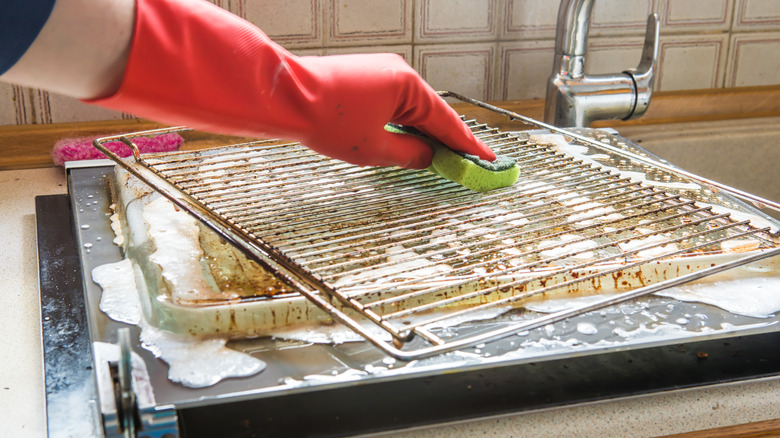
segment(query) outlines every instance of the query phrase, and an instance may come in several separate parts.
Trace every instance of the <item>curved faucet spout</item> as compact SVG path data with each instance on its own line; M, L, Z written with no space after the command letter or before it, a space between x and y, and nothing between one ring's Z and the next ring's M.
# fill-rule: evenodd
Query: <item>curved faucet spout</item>
M559 8L558 17L558 32L556 36L556 55L575 56L585 56L587 49L587 38L589 31L590 18L594 2L594 0L563 0Z
M645 113L650 101L654 76L654 68L657 57L659 26L657 14L651 14L648 18L646 38L641 61L637 69L629 69L621 73L602 75L586 75L585 65L590 18L595 0L561 0L558 17L555 55L552 73L548 80L545 110L545 121L556 126L571 127L585 127L595 120L636 118Z

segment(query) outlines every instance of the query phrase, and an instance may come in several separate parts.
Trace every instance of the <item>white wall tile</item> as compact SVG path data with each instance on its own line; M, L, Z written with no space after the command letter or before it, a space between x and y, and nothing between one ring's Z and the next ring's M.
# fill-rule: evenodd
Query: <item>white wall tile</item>
M321 56L325 54L325 48L291 48L290 52L298 56Z
M770 33L756 33L732 34L730 42L728 69L726 76L725 87L732 87L774 85L780 84L780 32L772 32Z
M665 34L672 33L687 33L705 31L727 31L731 25L734 0L665 0L664 12L661 21L661 32Z
M663 5L660 0L596 0L592 12L589 36L614 35L644 35L648 16L654 12L661 13ZM555 38L557 17L560 2L548 0L506 0L505 17L501 35L508 39L550 39Z
M71 122L97 120L112 120L121 119L125 116L121 113L86 104L75 98L67 97L37 89L18 86L0 82L0 125L64 123Z
M644 35L648 17L652 13L661 11L661 0L596 0L592 14L592 20L590 29L593 36L608 35Z
M404 45L391 45L383 46L379 45L371 46L349 47L339 47L326 49L325 54L328 55L353 54L368 53L394 53L401 56L411 65L413 61L413 49L411 44Z
M774 0L737 0L734 23L732 29L734 31L761 30L780 30L780 1Z
M16 85L0 82L0 125L30 124L34 122L33 115L28 105L27 100L28 89Z
M498 70L498 81L496 99L501 100L527 99L544 98L546 91L546 82L552 71L554 44L553 40L540 40L535 41L528 41L506 42L500 44L500 58Z
M413 66L434 89L452 91L474 98L482 100L491 100L494 93L496 53L497 49L497 43L471 43L469 44L444 44L415 46Z
M356 46L398 44L412 44L412 34L413 0L330 0L327 2L326 21L328 30L325 35L327 46Z
M555 39L555 34L559 2L547 0L505 0L503 23L501 30L502 39Z
M588 75L611 74L619 74L627 69L636 67L639 63L643 46L643 38L635 36L633 37L624 36L620 37L600 37L590 38L586 58L586 71Z
M497 0L416 0L415 33L415 43L448 42L478 41L493 40L497 38L499 17L500 11Z
M36 105L42 115L44 123L60 123L75 122L85 120L115 120L132 117L119 112L106 109L97 106L86 104L77 99L56 94L50 93L46 93L41 95L36 100Z
M725 74L726 57L728 48L728 34L707 34L703 35L675 36L662 38L661 44L659 48L659 63L655 86L655 90L662 91L716 88L722 87Z
M264 32L276 42L288 48L307 47L321 47L324 41L323 34L323 11L322 0L264 0L262 1L252 1L230 2L236 4L231 11L260 27Z

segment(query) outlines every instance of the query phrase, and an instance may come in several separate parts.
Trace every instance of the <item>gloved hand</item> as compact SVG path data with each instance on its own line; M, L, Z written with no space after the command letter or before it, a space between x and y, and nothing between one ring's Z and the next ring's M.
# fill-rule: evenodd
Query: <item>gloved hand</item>
M299 141L319 153L358 165L377 166L396 165L409 168L424 168L430 165L432 152L422 141L412 136L389 133L383 129L388 122L414 127L454 149L493 161L495 156L461 121L458 116L402 58L392 54L297 57L277 45L256 27L210 3L198 0L138 0L132 45L122 84L114 95L89 101L94 104L171 124L181 124L204 131L252 137L276 137Z

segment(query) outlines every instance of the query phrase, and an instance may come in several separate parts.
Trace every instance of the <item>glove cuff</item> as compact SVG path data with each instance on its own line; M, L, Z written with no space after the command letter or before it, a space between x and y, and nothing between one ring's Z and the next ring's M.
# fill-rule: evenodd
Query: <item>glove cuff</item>
M85 102L174 125L183 124L193 128L211 132L252 137L280 137L299 140L302 132L308 131L308 119L305 114L316 94L317 82L299 65L294 56L272 41L256 26L206 1L158 0L138 0L135 26L128 63L119 90L111 96L89 100Z

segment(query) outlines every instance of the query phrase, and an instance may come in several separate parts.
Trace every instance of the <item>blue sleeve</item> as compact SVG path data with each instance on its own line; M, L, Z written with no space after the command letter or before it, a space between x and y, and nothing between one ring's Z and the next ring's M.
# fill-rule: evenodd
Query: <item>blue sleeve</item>
M49 17L56 0L0 0L0 74L4 73L14 65L24 54L36 38Z

